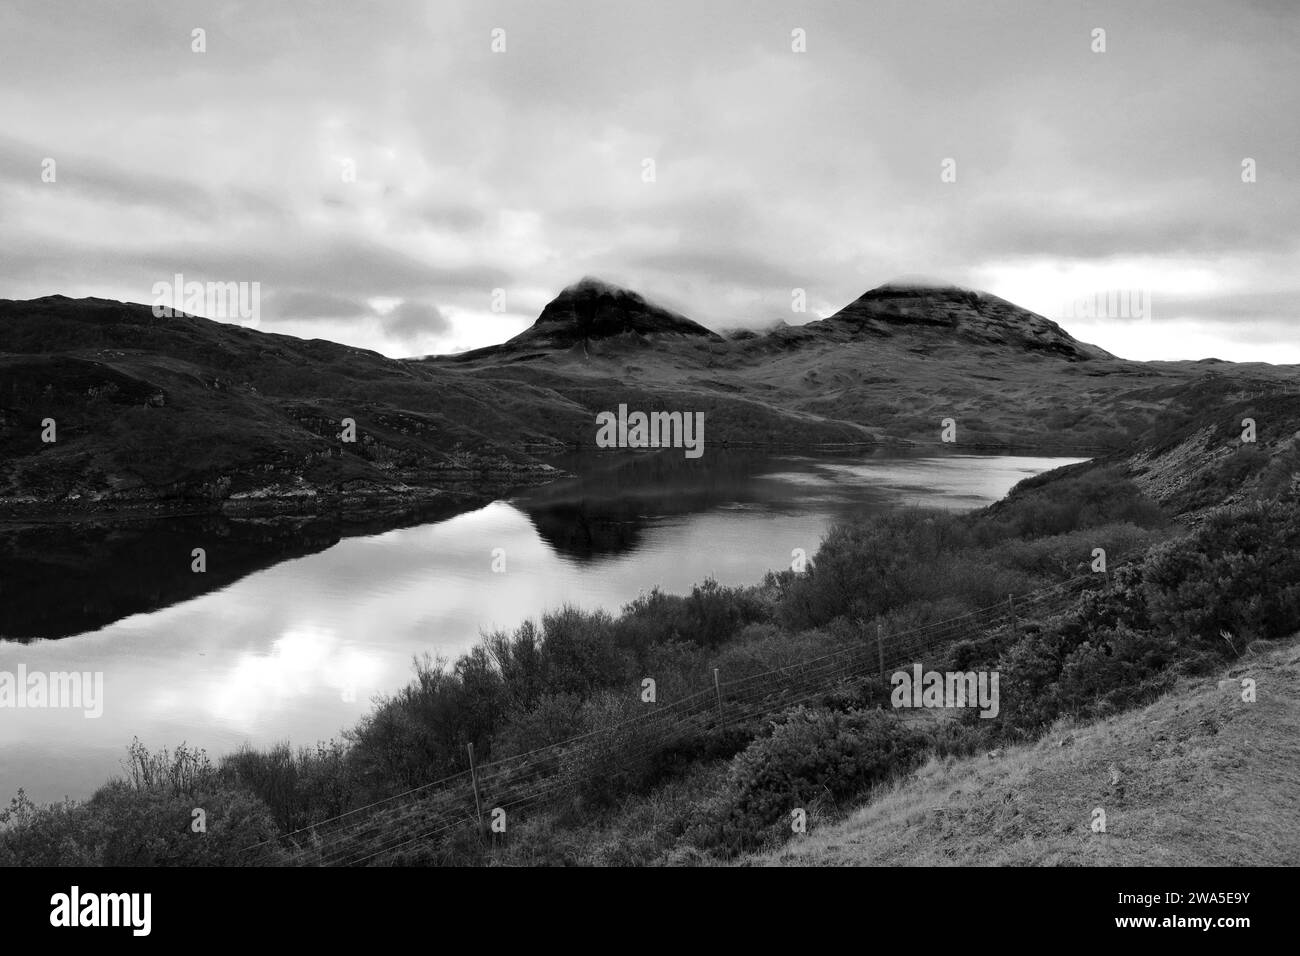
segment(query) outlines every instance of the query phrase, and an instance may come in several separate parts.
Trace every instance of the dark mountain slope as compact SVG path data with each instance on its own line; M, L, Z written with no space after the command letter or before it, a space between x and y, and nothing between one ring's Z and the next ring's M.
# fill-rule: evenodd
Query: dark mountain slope
M581 343L621 336L656 339L690 337L720 342L722 337L685 317L650 302L634 292L588 276L564 290L546 306L534 325L505 343L507 347L564 349Z
M0 299L0 503L7 507L56 503L72 508L145 504L187 507L284 502L305 506L335 497L421 498L447 490L483 490L548 479L551 473L523 452L529 442L551 442L546 433L530 431L525 410L562 401L514 382L506 393L494 386L351 347L258 332L191 316L156 318L148 306L56 296L24 303ZM356 420L356 442L341 441L343 418ZM42 442L43 420L54 419L57 441Z

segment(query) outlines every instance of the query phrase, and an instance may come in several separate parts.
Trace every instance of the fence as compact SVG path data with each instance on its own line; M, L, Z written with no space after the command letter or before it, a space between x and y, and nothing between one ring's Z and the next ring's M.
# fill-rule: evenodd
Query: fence
M578 785L596 779L616 780L621 775L632 774L676 744L699 740L703 734L770 714L873 680L885 680L886 673L904 664L924 663L924 656L966 638L989 636L1006 627L1016 628L1019 618L1061 610L1098 578L1091 573L943 621L891 634L864 634L864 640L813 659L727 681L715 672L713 682L706 688L638 716L533 751L474 766L471 749L468 769L248 848L251 863L274 842L288 848L292 862L301 865L360 865L418 844L446 838L459 828L483 828L483 810L504 810L509 820L520 810L536 810L570 796Z

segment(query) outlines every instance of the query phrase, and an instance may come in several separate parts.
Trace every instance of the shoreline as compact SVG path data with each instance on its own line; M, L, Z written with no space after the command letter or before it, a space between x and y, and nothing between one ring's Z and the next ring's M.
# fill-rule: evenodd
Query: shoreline
M410 514L430 505L455 500L486 503L524 489L542 487L561 479L580 476L543 462L520 468L512 481L494 478L481 482L462 480L440 485L408 483L382 488L322 490L312 486L275 483L229 497L156 495L110 492L100 496L64 495L58 497L0 496L0 524L37 524L94 520L150 520L184 517L224 517L231 518L348 516L346 520L367 521ZM721 441L712 443L723 451L762 451L802 453L837 453L884 449L906 453L933 449L958 456L968 450L1009 455L1080 458L1101 460L1125 453L1116 447L1012 442L947 443L892 439L872 442L806 443ZM554 455L599 454L599 450L571 445ZM645 454L660 453L664 449L635 449Z

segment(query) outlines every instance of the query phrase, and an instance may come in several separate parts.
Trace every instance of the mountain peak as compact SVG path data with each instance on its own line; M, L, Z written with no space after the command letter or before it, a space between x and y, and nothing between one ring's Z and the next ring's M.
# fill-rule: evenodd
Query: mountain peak
M616 284L592 275L585 275L580 279L566 287L561 293L582 294L600 294L604 293L636 295L634 292Z
M919 274L900 275L871 291L892 290L920 290L924 289L933 290L971 291L952 283L930 276Z
M912 277L908 277L873 288L824 321L882 335L901 333L941 334L943 339L993 345L1019 346L1026 351L1055 354L1073 359L1110 358L1104 350L1078 341L1055 322L989 293Z
M643 339L649 336L688 336L720 341L720 336L680 314L650 302L638 293L593 276L585 276L577 282L566 287L545 307L533 326L509 340L508 345L534 347L567 348L585 341L623 336Z

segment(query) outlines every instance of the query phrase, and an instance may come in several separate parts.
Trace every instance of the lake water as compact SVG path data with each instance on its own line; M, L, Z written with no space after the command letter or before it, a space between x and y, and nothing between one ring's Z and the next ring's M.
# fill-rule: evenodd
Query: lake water
M794 455L718 452L692 462L679 454L637 455L613 452L554 462L581 476L411 527L365 534L321 520L239 522L213 518L10 529L0 563L0 673L98 672L103 674L102 716L90 719L77 709L0 708L0 802L22 787L36 800L84 797L118 771L133 735L152 748L187 742L216 757L246 742L312 744L354 724L377 694L391 693L410 680L412 657L427 652L455 657L488 629L511 627L565 603L614 610L652 586L679 593L710 575L725 584L757 583L767 570L789 567L794 548L811 555L836 519L910 504L968 510L998 499L1022 478L1081 459L1001 456ZM190 553L195 546L207 551L208 572L193 574Z

